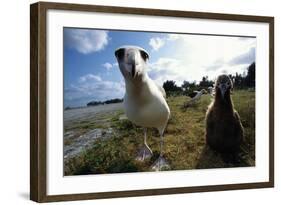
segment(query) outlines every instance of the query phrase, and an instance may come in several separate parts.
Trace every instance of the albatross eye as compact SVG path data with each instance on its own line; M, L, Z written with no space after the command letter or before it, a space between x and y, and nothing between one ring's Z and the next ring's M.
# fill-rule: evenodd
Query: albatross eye
M146 61L149 57L147 53L146 52L141 50L140 53L144 61L145 60Z
M117 59L122 59L124 57L125 53L125 49L123 48L118 49L116 52L115 50L115 55Z

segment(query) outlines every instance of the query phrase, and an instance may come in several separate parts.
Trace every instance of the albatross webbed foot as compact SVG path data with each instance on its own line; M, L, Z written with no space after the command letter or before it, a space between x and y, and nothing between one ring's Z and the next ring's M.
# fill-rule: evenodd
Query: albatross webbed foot
M138 161L143 161L152 157L153 153L151 149L145 144L138 152L136 159Z
M162 156L160 156L153 164L151 167L152 170L155 171L162 171L169 170L171 169L169 164L166 159Z

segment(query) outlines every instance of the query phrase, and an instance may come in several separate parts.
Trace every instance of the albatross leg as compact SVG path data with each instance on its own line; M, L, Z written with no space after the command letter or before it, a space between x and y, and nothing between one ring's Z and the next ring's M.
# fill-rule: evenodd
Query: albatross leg
M160 155L158 159L154 162L151 168L152 170L157 171L170 170L170 166L166 159L164 158L163 153L164 137L164 132L165 131L161 132L160 137Z
M147 128L144 128L144 143L143 147L139 150L137 155L136 160L140 161L144 161L146 159L151 158L152 154L153 155L152 151L147 144Z

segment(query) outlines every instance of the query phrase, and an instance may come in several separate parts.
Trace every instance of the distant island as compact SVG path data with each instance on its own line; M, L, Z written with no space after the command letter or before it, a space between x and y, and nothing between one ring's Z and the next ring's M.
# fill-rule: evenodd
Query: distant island
M87 102L87 106L94 106L108 104L118 103L123 102L123 99L115 98L116 99L112 99L104 101L92 101L88 103Z

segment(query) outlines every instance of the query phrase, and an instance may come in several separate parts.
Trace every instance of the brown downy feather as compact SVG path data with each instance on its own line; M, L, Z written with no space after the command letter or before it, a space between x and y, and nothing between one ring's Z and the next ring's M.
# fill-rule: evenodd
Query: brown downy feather
M232 82L230 87L225 93L223 98L218 86L216 86L216 91L214 101L210 105L207 111L206 116L206 141L209 146L213 149L219 152L224 153L235 153L239 151L241 143L242 143L244 138L243 135L243 127L241 123L239 115L233 107L232 100L230 94L232 87ZM229 78L224 75L224 79L231 81ZM219 77L217 81L221 80L223 79ZM216 82L217 85L220 82Z

